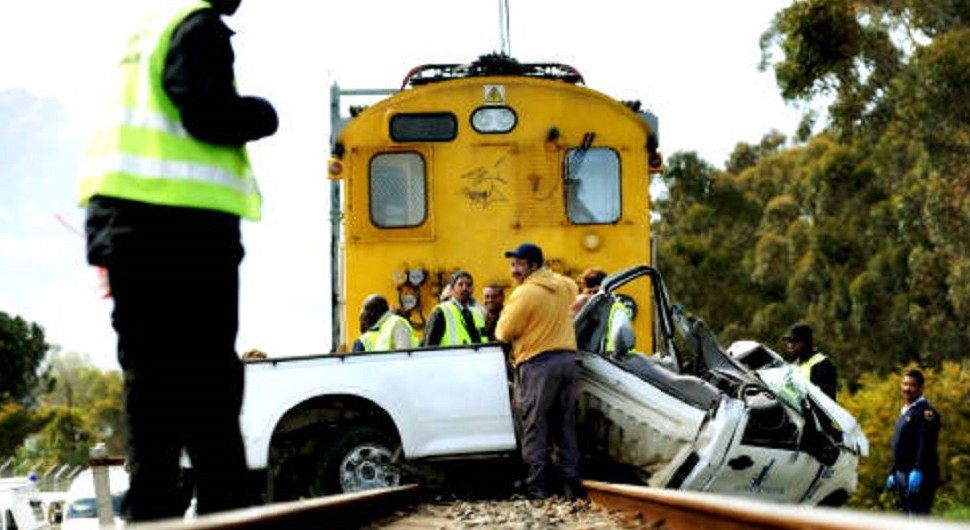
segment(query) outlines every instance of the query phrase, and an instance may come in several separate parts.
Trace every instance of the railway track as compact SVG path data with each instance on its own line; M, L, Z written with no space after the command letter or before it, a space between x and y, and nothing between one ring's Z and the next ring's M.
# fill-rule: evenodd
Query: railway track
M128 525L134 530L328 529L439 530L465 529L596 530L600 529L713 530L732 529L827 530L969 530L969 525L847 510L785 505L702 493L674 491L590 481L584 481L589 499L571 502L560 499L537 501L515 498L504 500L463 500L435 501L421 498L417 487L413 485L269 505L200 517L191 521L166 521Z

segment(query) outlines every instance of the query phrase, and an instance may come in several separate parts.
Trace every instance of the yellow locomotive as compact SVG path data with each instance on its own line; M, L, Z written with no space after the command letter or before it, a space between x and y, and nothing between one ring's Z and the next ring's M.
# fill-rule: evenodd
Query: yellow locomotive
M586 87L580 73L565 64L522 64L503 54L491 54L469 64L424 65L409 71L399 90L345 90L334 84L331 94L332 133L329 175L331 181L334 351L341 352L357 337L359 308L370 293L384 294L398 313L406 317L419 332L453 270L466 269L474 276L477 294L489 282L511 287L508 264L502 253L527 240L542 246L549 267L576 278L585 268L598 267L610 272L635 264L651 263L649 175L661 170L656 116L640 110L638 102L623 102ZM641 307L633 321L640 351L651 351L651 307ZM342 97L387 95L367 107L341 108ZM635 301L650 300L649 285L638 285L623 293Z

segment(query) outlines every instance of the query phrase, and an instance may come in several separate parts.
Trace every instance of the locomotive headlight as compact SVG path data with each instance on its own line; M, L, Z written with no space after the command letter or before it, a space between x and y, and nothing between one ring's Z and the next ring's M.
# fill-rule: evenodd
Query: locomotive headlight
M513 110L508 107L480 107L473 112L471 116L471 122L473 127L477 132L484 133L505 133L511 131L515 126L517 122L517 117Z

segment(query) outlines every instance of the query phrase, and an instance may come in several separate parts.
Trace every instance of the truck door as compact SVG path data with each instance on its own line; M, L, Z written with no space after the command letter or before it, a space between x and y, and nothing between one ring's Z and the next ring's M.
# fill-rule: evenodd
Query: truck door
M714 473L707 488L710 492L751 497L782 502L797 502L805 496L822 471L822 464L807 453L799 450L799 427L786 416L783 424L764 425L759 418L752 419L749 408L744 421L743 434L729 449L721 464L721 469Z

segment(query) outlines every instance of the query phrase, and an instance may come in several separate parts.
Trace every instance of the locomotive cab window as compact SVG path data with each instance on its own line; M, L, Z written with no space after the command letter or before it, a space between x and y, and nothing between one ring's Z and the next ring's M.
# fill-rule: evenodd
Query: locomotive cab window
M391 117L390 122L390 137L396 142L447 142L455 139L457 132L457 118L451 113L421 113L419 114L398 114Z
M420 226L427 216L425 161L418 153L404 152L379 154L372 158L369 170L369 194L370 216L373 224L381 228L399 228Z
M620 169L619 158L616 152L608 148L573 148L566 153L564 172L566 209L569 221L575 224L606 224L618 222L620 215Z

